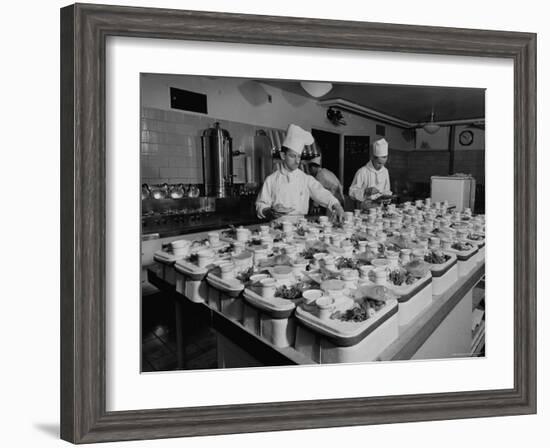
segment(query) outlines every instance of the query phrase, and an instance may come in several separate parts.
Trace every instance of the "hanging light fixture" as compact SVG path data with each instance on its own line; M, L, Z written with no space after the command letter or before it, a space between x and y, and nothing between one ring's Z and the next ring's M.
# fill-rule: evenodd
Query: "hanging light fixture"
M429 134L434 134L440 129L440 125L436 124L434 121L434 113L432 109L430 121L423 126L423 129Z
M327 94L333 88L332 83L328 82L306 82L304 81L299 83L305 91L311 96L316 98L321 97Z

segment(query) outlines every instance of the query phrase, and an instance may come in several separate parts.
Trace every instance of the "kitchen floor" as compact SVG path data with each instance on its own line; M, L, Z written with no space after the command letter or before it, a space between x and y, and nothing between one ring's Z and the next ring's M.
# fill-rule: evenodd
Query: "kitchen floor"
M171 298L154 288L144 289L142 296L142 372L178 370L176 342L175 306ZM217 348L216 335L211 329L200 326L195 327L189 326L185 331L184 342L183 365L180 369L190 370L199 369L214 369L218 367L217 358Z

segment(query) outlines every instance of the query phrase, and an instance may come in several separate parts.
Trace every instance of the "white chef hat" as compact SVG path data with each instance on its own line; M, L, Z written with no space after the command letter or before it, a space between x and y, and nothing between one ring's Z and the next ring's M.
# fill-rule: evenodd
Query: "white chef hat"
M321 158L322 157L318 156L313 158L309 161L310 164L313 163L318 165L321 166Z
M286 136L282 144L282 146L286 147L292 150L301 155L304 149L304 146L313 144L314 139L311 133L306 131L300 127L294 124L290 124L287 131Z
M374 142L373 147L373 155L379 157L384 157L388 155L388 142L383 138Z

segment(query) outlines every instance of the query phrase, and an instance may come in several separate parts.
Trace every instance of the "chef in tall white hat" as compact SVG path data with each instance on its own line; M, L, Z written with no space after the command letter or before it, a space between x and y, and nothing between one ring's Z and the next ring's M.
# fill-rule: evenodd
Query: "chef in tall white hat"
M374 142L372 151L372 155L368 163L357 171L349 189L349 195L354 199L362 203L376 199L381 196L387 196L391 195L389 172L385 166L388 159L388 142L383 138Z
M305 146L313 144L314 140L311 133L294 124L290 124L280 151L282 162L276 170L266 178L256 201L256 211L259 218L275 219L284 216L298 217L306 215L308 211L310 197L322 206L335 213L339 218L343 218L343 209L338 200L314 178L299 169L301 156Z

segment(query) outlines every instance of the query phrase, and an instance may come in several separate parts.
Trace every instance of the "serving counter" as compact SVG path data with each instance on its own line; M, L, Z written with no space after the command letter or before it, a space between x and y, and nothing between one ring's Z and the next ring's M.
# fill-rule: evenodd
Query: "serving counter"
M485 269L484 263L480 263L469 276L460 278L446 293L434 297L431 303L421 314L404 326L398 326L398 338L374 359L382 361L418 359L430 359L471 356L470 349L472 342L471 328L472 320L472 301L474 289L484 275ZM273 365L315 364L314 360L292 347L279 347L261 336L249 327L204 303L194 303L183 294L176 292L175 285L162 280L162 266L156 263L148 268L148 281L174 298L176 313L178 360L179 367L184 367L183 351L183 334L185 322L190 320L199 321L203 325L208 325L227 341L221 345L236 351L241 350L247 366L254 364L263 365ZM227 367L235 364L222 355L223 365ZM228 356L236 356L229 351Z
M419 279L415 287L394 287L392 291L403 291L392 301L388 299L380 310L373 311L373 317L367 320L364 331L361 326L319 319L315 312L310 313L304 299L290 300L269 296L263 299L258 286L247 285L233 278L223 280L223 263L192 266L187 261L155 256L156 261L147 267L148 281L174 299L176 312L178 367L185 368L184 349L184 329L189 324L209 326L217 336L218 350L218 367L265 366L421 359L435 359L472 356L472 310L474 290L485 274L484 257L467 257L468 268L457 274L460 258L448 251L447 261ZM444 287L433 288L434 281L444 275L448 276ZM249 260L245 257L233 261L252 265L252 252ZM189 235L189 239L201 239L208 235L203 234ZM256 226L249 226L249 231L258 230ZM343 247L334 253L345 252ZM277 282L285 283L282 276ZM303 271L304 275L315 277Z

